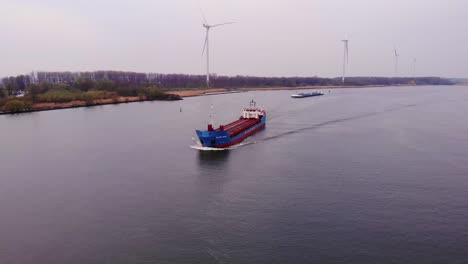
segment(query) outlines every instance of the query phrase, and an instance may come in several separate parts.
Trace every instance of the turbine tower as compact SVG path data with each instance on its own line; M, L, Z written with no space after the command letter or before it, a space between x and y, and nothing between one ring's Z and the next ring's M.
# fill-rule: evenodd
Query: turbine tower
M209 35L210 29L216 27L229 24L233 24L235 22L228 22L217 24L212 25L208 24L208 23L203 13L202 11L203 20L204 20L203 26L206 30L206 34L204 46L203 45L202 57L205 52L206 49L206 84L208 89L210 86L210 77L209 58Z
M395 46L394 47L395 64L395 76L393 77L398 77L398 61L399 55Z
M343 69L342 80L342 84L343 86L345 82L346 70L346 65L347 65L349 61L348 44L349 41L347 36L346 35L344 40L342 40L342 41L344 45L343 63Z

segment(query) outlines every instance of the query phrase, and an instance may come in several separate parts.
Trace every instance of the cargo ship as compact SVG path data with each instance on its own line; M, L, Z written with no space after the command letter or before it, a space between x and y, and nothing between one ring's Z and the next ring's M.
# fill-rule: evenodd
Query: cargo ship
M307 97L320 96L325 94L323 92L319 92L315 91L314 92L308 93L300 93L292 94L291 97L294 98L303 98Z
M209 124L207 130L195 130L202 146L212 148L226 148L238 144L248 137L265 127L266 121L266 111L262 109L257 108L255 101L252 100L249 107L243 109L241 117L237 120L225 125L221 125L217 128L213 128L213 121Z

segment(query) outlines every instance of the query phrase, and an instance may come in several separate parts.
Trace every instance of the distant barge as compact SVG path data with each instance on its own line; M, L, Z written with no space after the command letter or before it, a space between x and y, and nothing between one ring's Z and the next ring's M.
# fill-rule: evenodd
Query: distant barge
M207 130L196 130L197 135L203 147L220 148L226 148L232 146L241 142L248 137L265 127L266 123L266 111L256 107L256 103L252 100L250 103L250 107L246 108L242 111L242 116L237 120L228 124L219 126L219 128L215 129L213 128L213 124L209 124Z
M323 92L319 92L315 91L314 92L308 93L300 93L292 94L291 97L294 98L303 98L307 97L320 96L325 94Z

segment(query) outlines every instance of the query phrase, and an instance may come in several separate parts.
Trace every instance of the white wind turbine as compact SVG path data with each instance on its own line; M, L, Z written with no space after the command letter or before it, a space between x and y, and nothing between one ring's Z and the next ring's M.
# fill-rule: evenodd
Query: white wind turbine
M394 45L394 49L395 63L395 77L398 77L398 61L399 55L395 46Z
M204 20L203 26L206 30L206 34L205 41L202 53L202 56L205 52L206 49L206 84L208 89L210 86L210 81L209 54L209 30L212 28L220 26L229 24L233 24L235 22L228 22L211 25L209 24L208 23L203 13L202 11L203 20Z
M348 36L346 35L344 40L342 40L342 41L344 45L343 63L343 69L342 80L342 84L343 86L345 82L346 70L346 65L348 64L349 60L349 54L348 45L349 39L348 41Z

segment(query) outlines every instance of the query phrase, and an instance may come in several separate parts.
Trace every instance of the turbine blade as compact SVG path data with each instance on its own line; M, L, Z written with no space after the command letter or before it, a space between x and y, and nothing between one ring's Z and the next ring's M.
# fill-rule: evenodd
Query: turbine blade
M199 9L204 22L204 24L208 24L207 20L201 7L199 5Z
M205 38L204 46L203 47L202 54L201 55L203 56L205 52L208 40L208 30Z
M210 27L215 27L224 25L236 23L234 22L225 22L227 23L222 23L213 25Z

